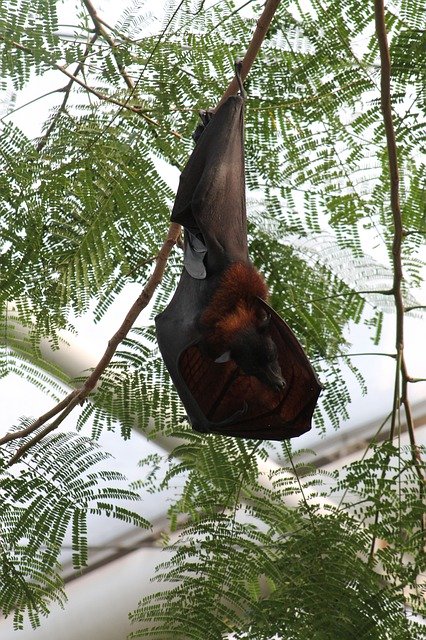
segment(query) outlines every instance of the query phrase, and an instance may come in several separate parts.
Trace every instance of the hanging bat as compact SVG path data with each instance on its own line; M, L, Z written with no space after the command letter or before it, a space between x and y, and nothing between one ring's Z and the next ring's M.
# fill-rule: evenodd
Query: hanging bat
M313 411L322 388L298 340L284 321L267 303L268 290L263 278L248 259L243 137L244 98L238 95L230 97L214 114L206 112L203 117L203 126L196 131L197 143L182 173L171 219L185 227L184 269L174 296L165 310L156 317L157 339L162 356L194 429L201 432L270 440L282 440L300 435L310 429Z

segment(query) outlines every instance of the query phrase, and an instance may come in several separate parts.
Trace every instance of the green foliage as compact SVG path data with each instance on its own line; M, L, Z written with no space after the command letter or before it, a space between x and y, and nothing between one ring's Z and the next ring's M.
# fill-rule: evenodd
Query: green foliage
M61 53L58 36L57 0L13 0L3 4L0 19L0 45L4 43L0 50L0 65L2 77L10 78L17 89L23 88L33 71L40 75L54 65ZM19 55L12 54L15 50L19 50Z
M158 567L157 579L169 585L167 590L144 598L131 618L141 626L130 638L204 638L213 640L222 637L264 639L279 637L300 640L307 638L414 639L419 638L423 627L407 617L403 607L403 589L408 590L407 605L418 611L424 611L424 591L417 583L422 557L419 523L424 509L416 489L416 480L409 465L410 451L399 453L396 447L377 447L370 458L349 466L345 481L335 482L335 475L326 476L297 463L297 456L285 445L281 465L267 475L259 475L259 465L268 452L258 446L235 441L231 443L193 436L192 441L174 452L182 461L173 464L162 486L173 481L177 472L188 474L183 495L171 509L172 522L176 513L187 513L191 519L168 548L173 557ZM372 557L370 551L373 536L384 536L387 547ZM388 478L377 478L378 463L389 463L392 456L395 467L389 466ZM328 500L330 491L341 496L339 507ZM384 519L379 525L375 520L379 500ZM400 499L409 498L401 510ZM406 469L398 476L392 471ZM348 488L354 493L347 499ZM401 564L401 554L408 559Z
M101 319L128 283L145 283L167 228L172 197L165 167L181 168L191 150L198 109L216 105L232 75L233 60L244 52L264 3L241 8L234 2L167 1L161 28L149 15L151 2L130 2L112 31L114 48L97 32L94 42L91 19L83 10L76 16L72 35L64 36L57 16L61 3L54 1L4 0L0 18L0 73L3 88L21 90L34 75L56 69L59 92L37 140L30 139L13 123L13 97L0 132L0 376L17 372L59 400L70 380L41 356L40 339L59 347L62 328L73 329L71 319L94 307L95 320ZM80 413L77 429L91 419L94 440L105 430L118 428L126 439L136 427L151 435L177 436L181 443L172 453L165 478L160 476L156 458L147 480L148 489L174 488L177 495L169 510L172 538L167 553L173 554L158 571L167 589L144 600L132 617L139 628L132 637L247 638L417 640L422 631L405 611L423 612L420 585L422 494L413 452L387 445L374 448L367 457L332 477L311 471L291 453L289 445L272 450L281 462L276 471L264 472L271 448L261 444L198 435L191 431L156 348L152 320L172 296L181 268L181 253L173 253L146 326L134 328L107 369L99 388ZM364 390L364 381L351 360L345 332L349 323L365 323L378 345L384 313L393 311L393 298L379 292L393 287L389 168L380 105L378 55L372 2L321 0L300 3L282 0L247 82L246 136L247 188L259 201L249 209L250 253L269 281L273 306L281 312L304 345L326 387L315 420L317 429L331 423L336 429L347 415L351 394L340 363L345 362ZM148 523L119 504L138 495L121 488L121 475L92 469L106 457L92 440L56 434L33 447L17 468L5 466L16 446L0 448L1 608L20 628L25 612L34 626L55 601L64 604L59 551L67 526L72 530L74 566L79 571L87 562L86 515L103 513L145 527ZM420 148L425 126L424 61L425 3L399 0L386 9L392 60L393 114L397 140L403 222L404 304L416 306L412 291L422 282L425 217L424 163ZM63 63L92 93L58 72ZM383 247L383 264L368 254L372 245ZM131 92L120 70L124 65L135 86ZM371 554L374 539L385 540L383 549Z
M0 608L5 616L13 612L15 628L23 627L23 614L27 613L33 626L40 624L40 615L47 615L52 600L63 605L65 600L59 565L62 544L68 528L72 525L72 559L75 570L79 571L87 565L88 552L87 533L87 518L89 514L106 515L142 527L150 525L135 512L124 508L119 503L124 500L139 500L139 494L116 485L126 480L122 474L108 470L95 468L110 457L90 440L73 434L56 434L46 438L31 449L31 454L26 456L24 462L8 469L7 462L17 446L10 444L0 450L0 518L2 529L0 548L1 561L0 566ZM27 426L31 421L27 419L20 426Z

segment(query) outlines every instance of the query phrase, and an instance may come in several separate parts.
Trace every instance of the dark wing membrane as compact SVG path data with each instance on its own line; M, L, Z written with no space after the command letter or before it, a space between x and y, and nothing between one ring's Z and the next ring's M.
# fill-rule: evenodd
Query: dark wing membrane
M275 391L266 386L256 378L245 374L232 360L222 364L216 363L201 352L197 345L192 345L183 352L179 360L179 372L191 395L200 410L196 419L188 412L194 428L204 432L208 431L225 435L272 440L283 440L303 434L311 428L311 420L321 387L309 362L295 336L283 320L268 307L273 314L271 321L271 334L278 348L280 366L287 385L282 391Z

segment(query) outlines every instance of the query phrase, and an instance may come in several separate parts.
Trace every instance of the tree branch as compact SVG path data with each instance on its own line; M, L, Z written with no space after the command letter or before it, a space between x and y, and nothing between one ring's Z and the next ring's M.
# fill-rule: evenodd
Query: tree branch
M74 82L78 84L90 93L94 95L103 101L111 103L135 113L140 116L150 124L158 128L160 124L145 114L141 107L132 105L118 100L117 99L107 95L90 86L67 70L64 66L55 63L54 67L68 77ZM182 136L177 132L173 130L169 132L174 136L180 139Z
M90 16L95 27L96 34L101 35L109 45L117 65L119 71L129 88L133 93L135 89L135 84L128 74L117 51L117 44L109 34L105 27L105 23L99 17L95 8L90 0L83 0L83 3L89 13Z
M362 352L358 353L349 353L337 354L333 356L323 356L312 358L312 362L320 362L325 360L328 361L337 359L342 358L363 357L368 356L377 356L388 357L394 359L398 358L396 354L381 352Z
M358 295L361 296L370 294L373 295L381 295L388 296L393 295L393 289L388 290L369 290L351 291L332 294L315 298L311 298L301 302L301 305L305 305L321 301L343 297L350 297Z
M25 436L31 434L50 419L59 413L65 408L66 408L73 399L79 392L79 390L74 390L69 394L60 402L30 425L22 430L8 433L0 439L0 446L8 442Z
M63 89L65 95L57 113L50 124L46 132L39 141L36 148L39 153L45 146L49 137L55 128L61 114L65 112L66 107L74 81L75 80L71 79ZM94 43L98 39L98 35L96 32L87 44L82 58L77 65L74 71L74 77L76 77L81 71Z
M12 109L3 115L0 120L2 123L5 119L10 117L22 109L23 109L40 100L56 93L62 93L66 90L66 86L61 88L52 90L40 95L17 107Z
M69 78L71 82L66 85L65 91L70 90L73 83L78 84L88 92L94 95L101 100L118 106L122 109L125 109L135 113L141 117L152 126L159 128L160 124L146 114L142 107L131 105L127 101L123 102L118 100L99 91L90 86L75 75L69 72L66 67L57 63L53 63L51 68L58 70ZM19 50L32 55L33 51L29 48L15 41L10 41L0 35L0 40L10 45ZM177 132L171 129L170 133L175 137L181 139L182 136ZM84 58L77 67L79 73L84 65ZM93 39L97 39L98 35L96 33Z
M71 392L64 400L23 430L17 431L7 434L0 441L0 445L13 440L21 438L35 432L52 417L60 413L59 417L52 423L22 446L18 450L10 460L9 465L15 464L29 448L62 423L65 418L77 404L81 404L94 389L104 371L113 357L118 346L127 335L140 313L148 304L162 279L170 252L177 241L180 233L180 225L172 222L167 236L157 256L155 268L146 285L130 309L120 327L110 340L103 355L91 374L86 380L82 388Z
M259 51L270 25L274 15L279 5L281 0L267 0L264 10L257 22L256 28L246 53L242 61L242 65L240 73L241 79L243 82L246 78ZM214 110L216 110L231 96L236 94L238 90L238 83L236 77L234 76L228 87Z
M416 306L405 307L405 311L406 313L414 310L421 309L426 309L426 305L414 305Z
M400 205L398 160L395 134L392 117L391 96L391 63L385 21L384 4L383 0L374 0L375 25L380 54L381 70L381 107L385 130L390 178L390 196L394 230L392 250L394 276L393 283L393 290L396 312L396 341L397 361L396 376L394 392L394 407L390 435L393 439L398 408L401 403L404 407L412 451L412 456L419 480L420 492L423 497L424 481L420 463L419 465L420 454L415 440L414 425L411 408L407 393L407 383L409 379L404 353L404 308L402 292L403 273L402 268L402 242L404 235ZM399 388L400 384L400 376L402 384L401 393Z
M99 16L95 8L90 0L82 0L91 18L95 28L96 34L101 35L109 45L113 56L116 62L118 70L130 91L130 97L124 102L115 101L114 103L122 108L130 109L139 115L150 124L159 128L160 124L147 115L145 110L140 107L134 106L130 106L128 102L129 98L133 96L136 90L136 84L128 74L122 61L117 49L117 44L107 31L106 24ZM180 139L182 136L177 132L172 130L170 133L174 136ZM87 90L90 91L92 90L86 85ZM97 95L101 99L102 94Z
M51 418L58 415L56 419L18 449L9 462L9 466L16 462L37 442L60 425L77 404L81 404L93 390L115 353L118 346L127 335L140 313L148 304L156 288L161 282L171 250L179 241L181 230L180 224L172 223L169 227L167 236L156 258L156 266L145 287L129 311L119 329L109 341L104 354L81 389L73 391L64 400L23 430L13 432L8 434L0 441L0 445L29 435L37 430ZM243 70L242 77L246 78L271 22L281 0L268 0L264 10L258 21L257 26L243 61ZM125 105L89 87L82 81L59 64L54 64L56 68L66 75L74 82L79 84L102 100L106 100L140 114L140 110L136 107ZM217 105L216 109L230 96L237 92L238 86L234 79ZM87 8L92 7L91 3L87 0L83 0ZM29 51L24 47L13 43L19 48ZM151 123L156 125L155 120Z

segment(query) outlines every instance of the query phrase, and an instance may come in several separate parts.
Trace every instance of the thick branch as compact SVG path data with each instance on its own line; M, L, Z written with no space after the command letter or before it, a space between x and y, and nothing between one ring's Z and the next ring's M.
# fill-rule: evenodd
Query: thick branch
M242 65L240 75L243 82L246 78L259 51L270 25L274 15L279 5L281 0L267 0L264 10L257 22L256 28L246 53L242 61ZM216 107L216 110L231 96L236 94L238 90L238 83L236 77L234 77Z

